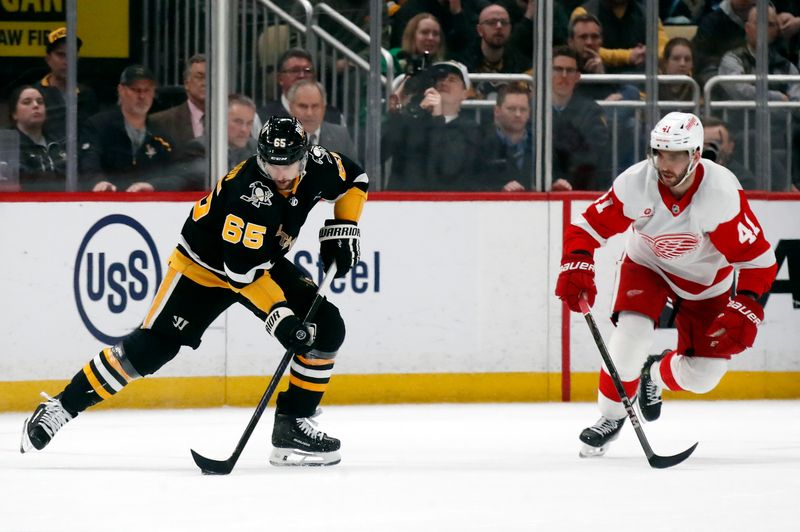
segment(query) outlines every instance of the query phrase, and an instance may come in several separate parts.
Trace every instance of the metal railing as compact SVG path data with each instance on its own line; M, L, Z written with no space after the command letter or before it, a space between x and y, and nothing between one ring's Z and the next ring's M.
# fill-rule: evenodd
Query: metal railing
M800 116L800 101L766 101L762 103L771 113L777 110L786 109L783 119L785 150L785 182L777 185L773 182L774 172L768 172L772 175L760 175L760 169L753 168L751 164L751 130L751 120L750 113L744 111L741 115L741 133L730 131L742 144L742 162L747 169L755 171L764 190L789 190L792 181L793 161L793 135L794 111ZM713 110L722 110L722 120L731 123L731 112L737 110L756 110L761 104L754 100L714 100L714 92L717 87L729 83L754 83L758 80L755 74L748 75L720 75L709 78L704 87L704 114L711 117ZM772 134L756 134L754 138L755 150L760 150L764 153L775 153L771 146ZM800 83L800 75L767 75L767 84L784 83Z

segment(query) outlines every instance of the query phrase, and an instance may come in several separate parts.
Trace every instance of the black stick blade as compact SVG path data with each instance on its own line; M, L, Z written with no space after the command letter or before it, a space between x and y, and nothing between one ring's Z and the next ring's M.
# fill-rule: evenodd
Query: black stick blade
M216 475L226 475L231 472L235 463L235 460L231 460L219 461L210 459L203 456L193 450L191 450L192 457L197 465L201 470L203 474Z
M688 458L695 450L699 442L698 442L686 450L678 454L670 456L661 456L654 454L652 456L648 456L648 461L652 468L665 469L679 464Z

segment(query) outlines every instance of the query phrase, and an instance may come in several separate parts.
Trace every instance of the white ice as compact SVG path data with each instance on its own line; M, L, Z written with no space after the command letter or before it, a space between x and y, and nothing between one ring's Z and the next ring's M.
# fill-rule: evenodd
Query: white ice
M25 413L0 414L0 531L31 531L459 531L789 531L800 530L800 401L712 402L666 402L661 420L643 426L655 453L672 455L699 440L700 445L687 462L668 470L651 469L629 424L604 458L579 459L577 433L597 418L593 404L440 405L325 407L320 427L343 440L343 463L327 468L274 468L267 463L272 410L266 412L233 472L228 476L203 476L192 461L190 447L215 460L228 458L253 412L248 407L193 410L90 410L68 424L45 451L19 454L19 437Z

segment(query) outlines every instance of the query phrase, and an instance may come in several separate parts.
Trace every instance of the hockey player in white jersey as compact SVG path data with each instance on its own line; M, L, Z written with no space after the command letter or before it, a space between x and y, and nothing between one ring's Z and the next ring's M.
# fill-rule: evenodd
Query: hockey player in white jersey
M593 252L612 236L632 228L618 272L611 319L616 326L607 345L629 398L637 396L642 416L650 422L660 416L662 389L707 393L719 384L733 356L752 346L764 314L758 299L769 290L776 273L775 255L738 182L729 170L702 157L703 129L700 121L694 114L673 112L661 119L651 133L648 159L632 166L616 177L610 190L589 206L565 231L561 269L555 293L572 311L579 312L579 298L585 297L591 307L596 295ZM600 370L598 393L599 421L581 432L581 457L602 456L623 427L626 413L605 365ZM650 357L654 328L668 298L672 301L678 335L677 348ZM738 274L735 296L730 293L736 270Z

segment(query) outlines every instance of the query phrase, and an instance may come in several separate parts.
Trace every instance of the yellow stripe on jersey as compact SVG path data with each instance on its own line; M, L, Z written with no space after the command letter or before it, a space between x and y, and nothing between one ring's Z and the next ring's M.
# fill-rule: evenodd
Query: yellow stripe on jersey
M318 392L325 392L328 386L328 383L320 384L307 382L296 377L293 374L290 378L289 382L294 385L298 387L309 391Z
M142 328L146 329L150 327L164 299L170 292L174 281L178 273L174 268L169 267L165 276L158 290L144 321L143 320Z
M215 274L192 260L176 249L169 258L167 262L170 268L174 269L189 279L202 286L216 288L224 288L229 289L230 287L227 282L222 279Z
M258 308L268 314L275 303L285 301L286 298L281 288L271 277L267 271L262 276L255 281L238 290L234 288Z
M348 190L342 197L337 200L334 206L334 218L358 222L362 213L363 208L367 198L367 193L360 189L353 187Z
M107 392L103 387L99 380L94 374L91 368L90 364L86 364L83 369L83 371L88 381L92 387L99 396L104 399L109 399L112 395Z

